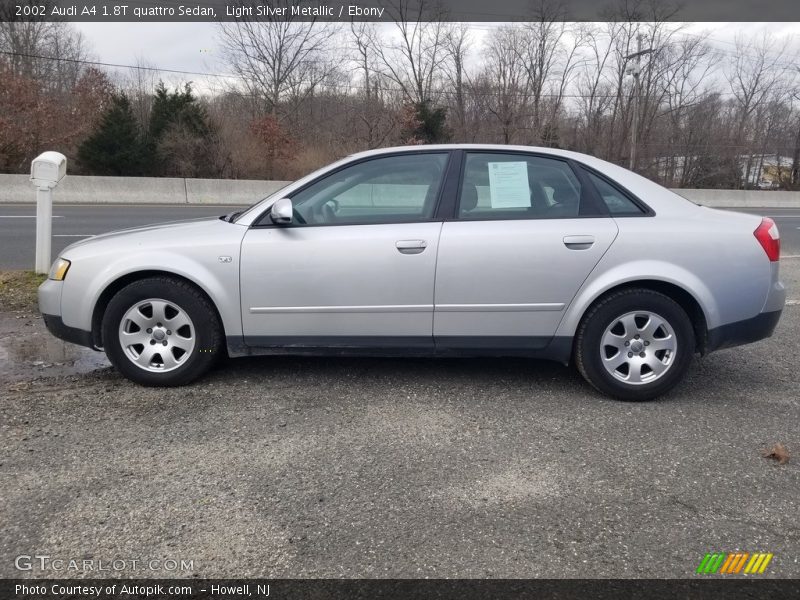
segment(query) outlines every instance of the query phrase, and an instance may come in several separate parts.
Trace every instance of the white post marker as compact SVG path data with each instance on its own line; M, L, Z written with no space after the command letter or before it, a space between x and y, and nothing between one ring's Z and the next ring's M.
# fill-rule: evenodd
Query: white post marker
M48 274L52 260L51 253L52 209L52 191L66 175L66 156L57 152L49 151L41 154L32 161L30 180L36 188L37 213L36 218L36 245L35 272L39 274Z

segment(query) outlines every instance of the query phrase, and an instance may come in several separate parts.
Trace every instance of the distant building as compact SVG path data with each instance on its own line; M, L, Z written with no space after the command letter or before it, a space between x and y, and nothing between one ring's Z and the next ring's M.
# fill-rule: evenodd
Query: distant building
M792 158L788 156L772 155L756 155L750 157L751 170L747 175L747 157L742 157L742 176L750 187L756 187L760 189L777 189L781 187L781 182L791 181Z

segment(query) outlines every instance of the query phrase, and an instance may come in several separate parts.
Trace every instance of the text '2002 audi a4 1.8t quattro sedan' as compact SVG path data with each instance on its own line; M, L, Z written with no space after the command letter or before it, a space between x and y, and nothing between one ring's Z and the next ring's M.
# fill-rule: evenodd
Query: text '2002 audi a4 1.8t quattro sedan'
M105 351L113 365L131 380L147 385L183 385L199 377L218 357L284 353L473 356L526 356L574 363L589 383L602 392L626 400L649 400L671 389L685 373L694 355L770 336L784 307L785 289L779 278L779 234L771 219L701 207L636 174L593 157L560 150L505 146L446 145L391 148L356 154L297 181L239 214L113 232L73 244L55 261L49 278L39 289L40 310L50 331L63 339Z

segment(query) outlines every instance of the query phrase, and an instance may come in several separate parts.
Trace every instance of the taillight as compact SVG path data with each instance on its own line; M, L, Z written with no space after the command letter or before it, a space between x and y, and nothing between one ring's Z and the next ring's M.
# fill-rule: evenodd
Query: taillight
M771 218L764 217L758 228L754 231L754 235L764 250L767 255L769 260L774 262L779 260L780 252L780 236L777 226Z

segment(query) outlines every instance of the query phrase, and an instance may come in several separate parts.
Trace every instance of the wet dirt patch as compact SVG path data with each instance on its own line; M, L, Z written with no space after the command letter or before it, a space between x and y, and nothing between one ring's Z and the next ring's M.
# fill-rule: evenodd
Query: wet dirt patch
M47 331L40 316L24 311L12 313L0 313L0 381L11 383L49 377L58 377L87 373L111 367L105 354L60 340Z

